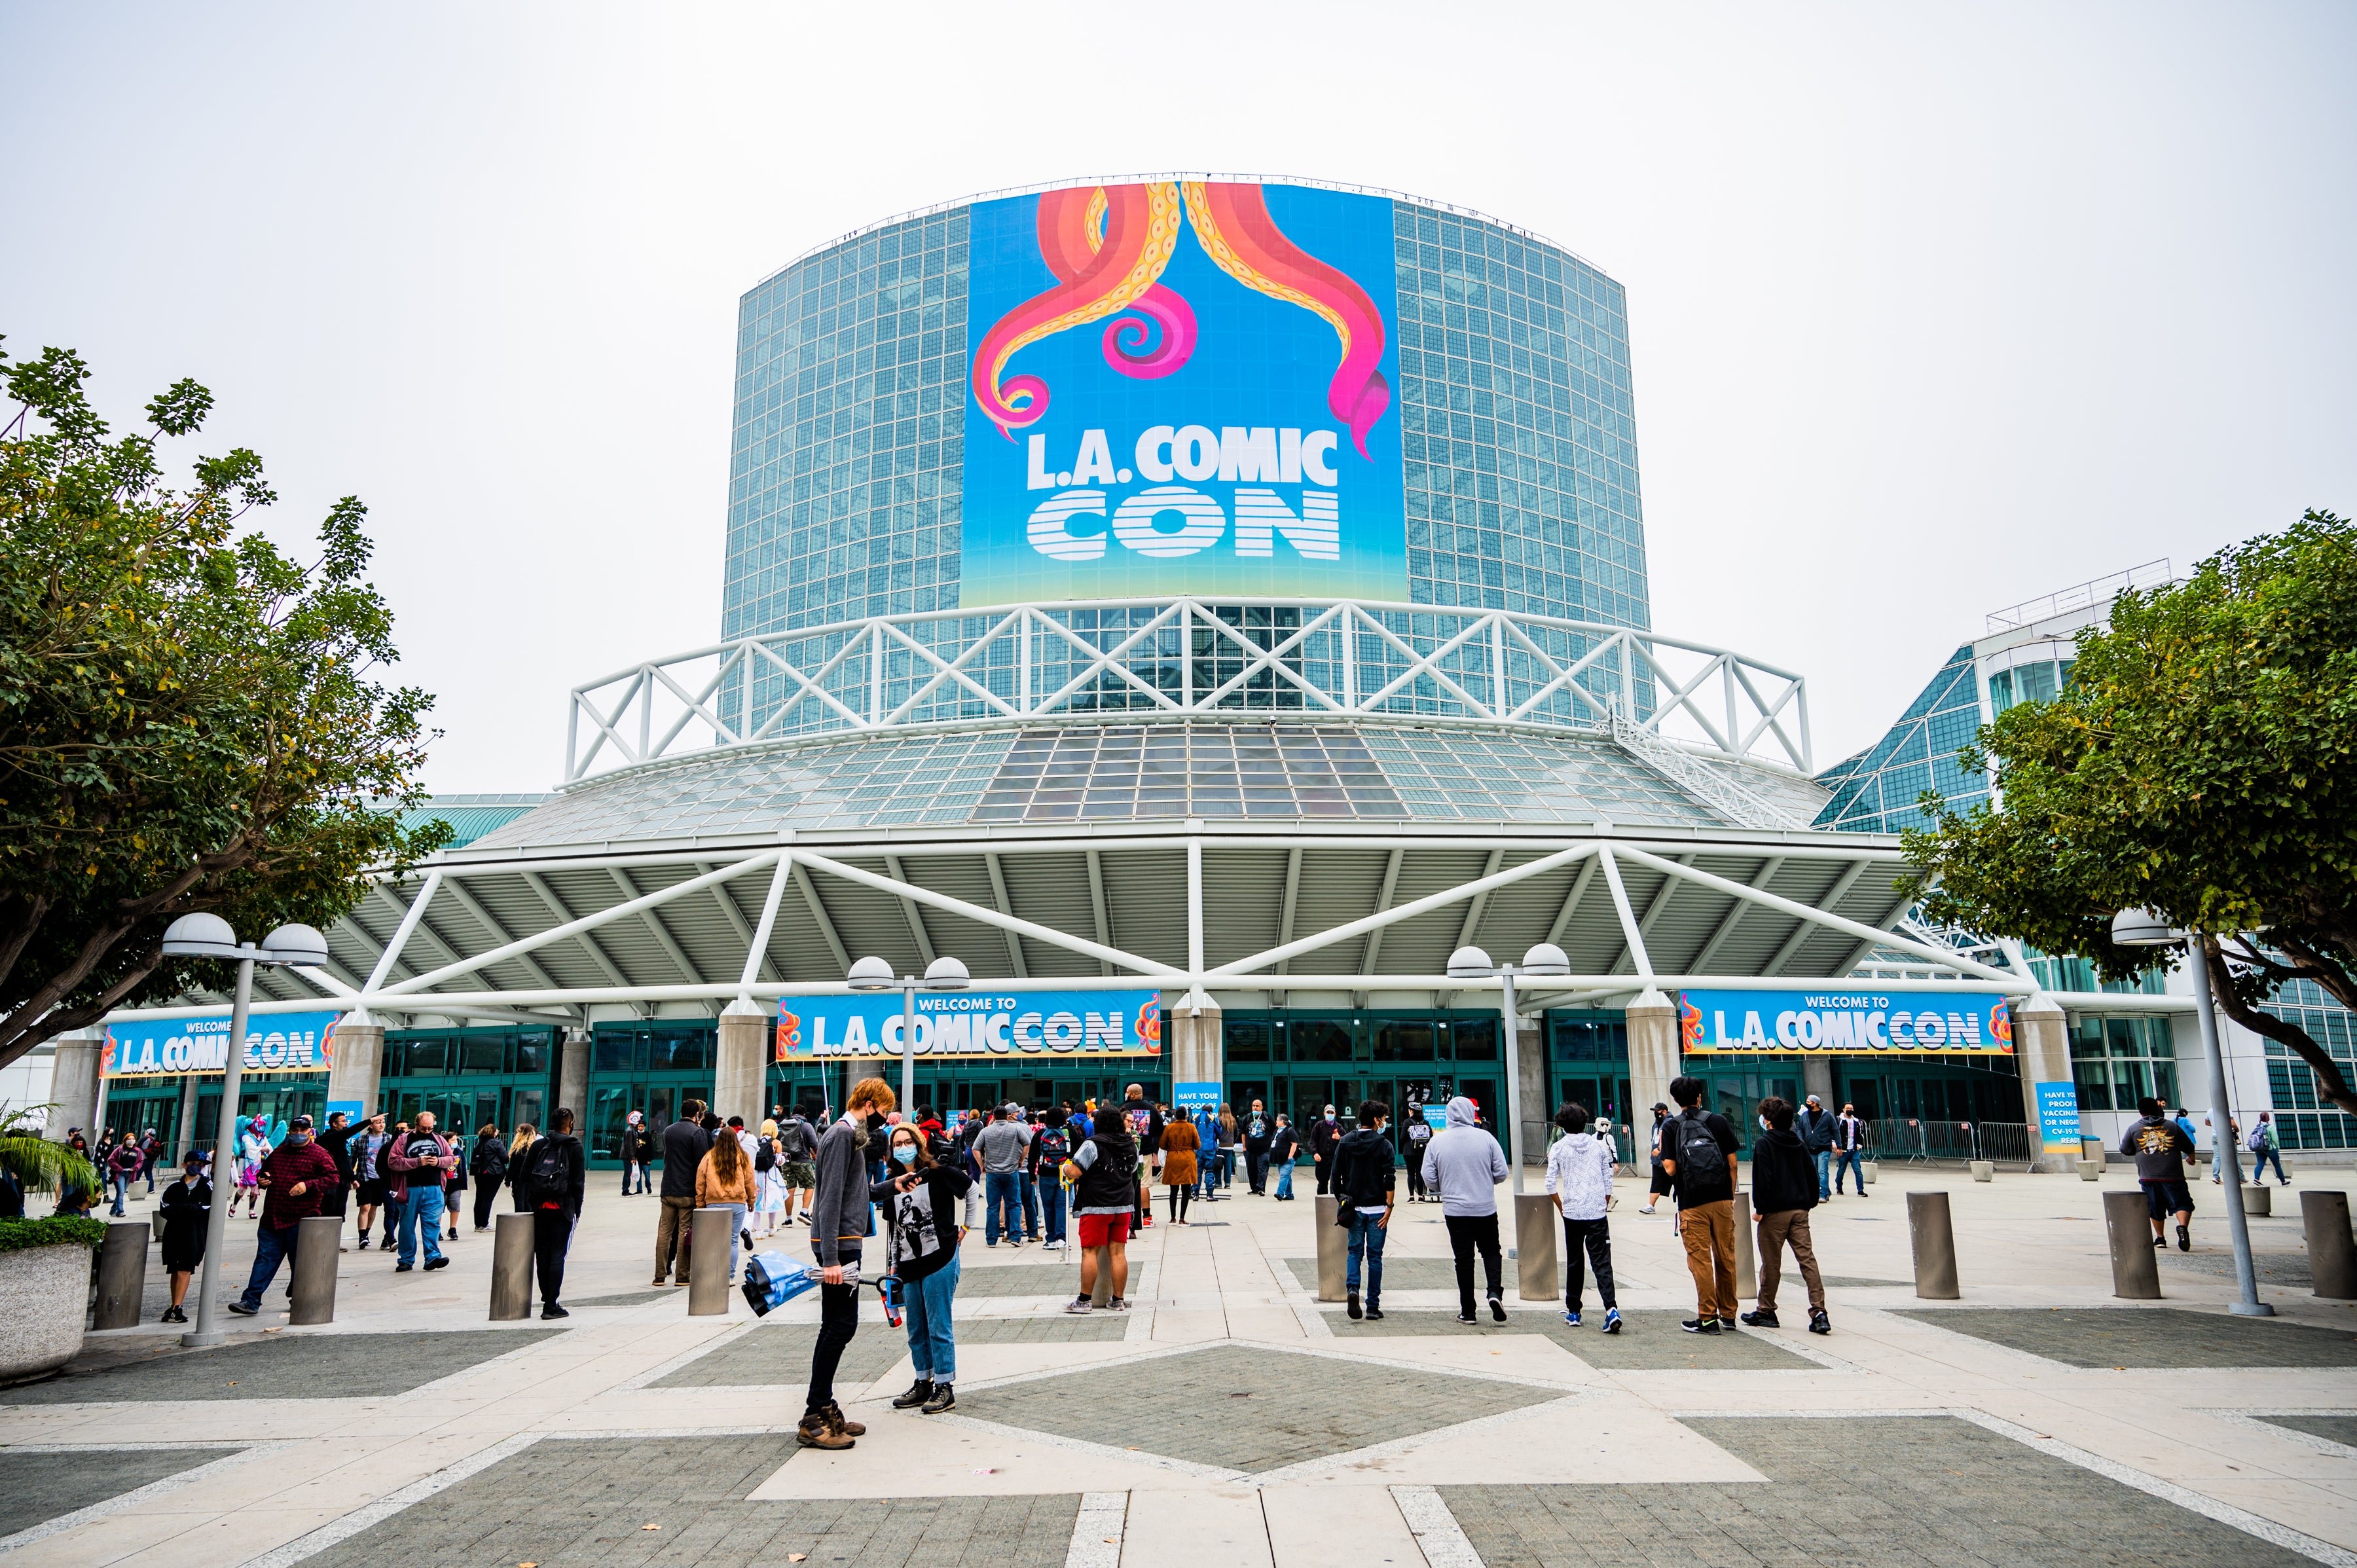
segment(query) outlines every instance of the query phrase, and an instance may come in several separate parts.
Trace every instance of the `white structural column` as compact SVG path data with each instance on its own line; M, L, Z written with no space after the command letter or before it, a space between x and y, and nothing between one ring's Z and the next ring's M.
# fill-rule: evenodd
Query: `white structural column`
M1651 1106L1669 1102L1669 1083L1679 1073L1681 1047L1675 1004L1660 991L1649 988L1628 1004L1625 1010L1630 1057L1631 1102L1628 1112L1641 1162L1652 1119Z
M94 1126L102 1099L101 1064L104 1036L102 1026L57 1036L49 1099L55 1103L45 1133L54 1141L63 1141L69 1129L81 1129L93 1149L99 1138Z
M1204 995L1192 1004L1183 998L1165 1023L1171 1037L1166 1042L1174 1082L1224 1082L1223 1014L1220 1004Z
M352 1119L356 1122L378 1110L381 1075L386 1030L381 1022L362 1010L346 1015L336 1026L333 1039L333 1054L326 1099L328 1109L359 1107Z
M576 1129L586 1127L588 1116L587 1100L592 1034L587 1027L565 1030L560 1048L557 1105L574 1111ZM544 1132L553 1123L553 1117L544 1122Z
M2016 1053L2024 1099L2033 1172L2058 1172L2070 1170L2072 1155L2047 1155L2043 1150L2042 1124L2038 1100L2038 1085L2041 1082L2072 1082L2066 1011L2049 996L2040 992L2015 1011Z
M742 1116L748 1127L758 1129L767 1111L766 1079L771 1030L769 1012L741 997L728 1004L718 1018L717 1059L712 1108L724 1121L732 1116Z

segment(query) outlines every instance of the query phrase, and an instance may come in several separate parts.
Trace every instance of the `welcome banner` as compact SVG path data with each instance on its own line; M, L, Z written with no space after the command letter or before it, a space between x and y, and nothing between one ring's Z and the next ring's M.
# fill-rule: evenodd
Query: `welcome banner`
M231 1020L221 1017L160 1019L151 1023L131 1018L108 1025L101 1071L105 1076L122 1078L224 1072ZM244 1073L324 1072L333 1062L333 1034L340 1015L324 1012L249 1015L241 1070Z
M1161 1019L1157 990L1065 992L919 993L912 1055L942 1060L1017 1056L1153 1057L1161 1054ZM779 1061L866 1057L897 1058L902 1054L903 998L898 990L855 995L784 995L780 1000L775 1054Z
M1679 1004L1683 1051L1688 1054L1798 1054L1901 1055L1921 1053L2013 1054L2009 1000L1999 991L1878 993L1869 987L1840 987L1808 991L1684 991Z

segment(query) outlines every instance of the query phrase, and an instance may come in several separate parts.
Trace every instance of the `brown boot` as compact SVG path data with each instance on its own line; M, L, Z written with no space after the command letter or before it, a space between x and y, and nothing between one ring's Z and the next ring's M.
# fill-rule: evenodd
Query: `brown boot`
M849 1420L845 1415L837 1402L830 1401L823 1409L836 1429L854 1438L865 1434L867 1430L864 1423Z
M855 1437L845 1432L826 1409L806 1412L795 1433L800 1446L833 1450L847 1449L855 1445Z

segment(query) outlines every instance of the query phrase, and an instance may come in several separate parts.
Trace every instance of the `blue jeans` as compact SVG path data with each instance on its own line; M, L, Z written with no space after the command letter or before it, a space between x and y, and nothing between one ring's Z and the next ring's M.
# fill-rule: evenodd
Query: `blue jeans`
M1049 1243L1060 1243L1067 1240L1066 1219L1066 1193L1060 1180L1043 1180L1039 1185L1039 1193L1044 1213L1044 1240Z
M1813 1156L1818 1181L1820 1200L1831 1195L1830 1176L1832 1151L1828 1148L1814 1152Z
M257 1245L255 1257L247 1284L240 1298L241 1305L249 1309L258 1309L264 1293L274 1279L282 1260L291 1259L298 1234L298 1226L280 1227L263 1225L257 1227Z
M1027 1240L1041 1240L1041 1217L1039 1178L1031 1172L1021 1173L1020 1183L1021 1209L1025 1223L1024 1234Z
M721 1203L710 1207L731 1211L732 1215L729 1240L728 1279L733 1283L737 1276L740 1234L745 1230L748 1212L747 1205L735 1203Z
M916 1378L943 1383L955 1381L955 1348L952 1304L961 1272L961 1260L953 1252L942 1267L915 1282L903 1294L904 1326Z
M994 1247L999 1240L1003 1216L1005 1230L1009 1240L1017 1240L1021 1236L1020 1184L1019 1172L985 1174L985 1241Z
M1287 1199L1293 1197L1292 1186L1295 1167L1293 1160L1286 1160L1280 1165L1275 1193L1275 1198Z
M2261 1180L2269 1161L2273 1160L2278 1182L2287 1186L2288 1180L2280 1159L2279 1148L2263 1148L2255 1152L2255 1164L2249 1179L2255 1185Z
M111 1212L113 1216L120 1217L125 1214L125 1197L132 1178L120 1173L110 1173L113 1188L113 1199Z
M426 1259L431 1262L443 1257L440 1240L445 1210L444 1194L439 1185L413 1186L399 1206L397 1240L399 1263L406 1265L414 1263L421 1228Z
M1346 1270L1346 1290L1355 1295L1360 1290L1362 1254L1364 1258L1367 1302L1371 1306L1380 1299L1383 1275L1383 1255L1387 1231L1381 1222L1383 1217L1367 1215L1352 1210L1348 1217L1350 1232Z
M1865 1182L1860 1165L1861 1152L1856 1148L1838 1153L1834 1174L1834 1191L1842 1191L1843 1172L1846 1168L1856 1179L1857 1191L1863 1196Z

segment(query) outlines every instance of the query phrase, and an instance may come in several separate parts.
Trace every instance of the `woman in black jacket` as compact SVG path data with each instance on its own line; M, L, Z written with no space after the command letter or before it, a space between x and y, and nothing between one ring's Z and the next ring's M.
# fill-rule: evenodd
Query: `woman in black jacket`
M158 1321L177 1324L188 1321L182 1305L193 1274L200 1265L207 1247L207 1230L212 1196L211 1184L205 1178L206 1156L193 1151L185 1161L183 1178L166 1187L157 1208L166 1219L161 1241L161 1257L169 1279L170 1305Z
M873 1185L869 1197L886 1221L887 1279L897 1283L915 1376L910 1389L892 1402L896 1409L920 1408L921 1413L940 1413L954 1408L955 1347L952 1305L960 1273L959 1245L964 1230L959 1205L971 1202L974 1183L960 1165L936 1161L926 1147L927 1139L917 1127L905 1122L891 1130L887 1179Z
M490 1229L492 1207L507 1172L508 1154L497 1126L488 1122L479 1127L468 1166L476 1185L473 1205L474 1229L479 1232Z

